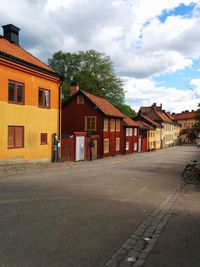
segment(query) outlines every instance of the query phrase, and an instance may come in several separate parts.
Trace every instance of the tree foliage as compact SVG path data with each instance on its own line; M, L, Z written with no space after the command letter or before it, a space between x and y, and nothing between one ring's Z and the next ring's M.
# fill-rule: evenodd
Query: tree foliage
M196 112L196 125L195 126L197 131L200 132L200 104L198 104L198 108Z
M186 135L186 138L187 136L189 142L194 143L195 141L199 136L199 129L198 131L197 126L195 123L192 128L188 128L182 129L178 137L182 137L180 136Z
M128 117L132 118L136 116L136 112L128 105L120 103L116 105L115 105L117 109L118 109L124 114Z
M111 102L115 105L123 104L124 100L124 92L122 80L116 76L110 57L102 53L98 52L94 50L90 50L85 52L81 51L77 53L65 53L61 51L57 52L50 58L48 62L50 67L60 74L64 77L63 90L64 102L68 99L69 95L69 88L72 81L79 83L80 89L91 93L106 99Z

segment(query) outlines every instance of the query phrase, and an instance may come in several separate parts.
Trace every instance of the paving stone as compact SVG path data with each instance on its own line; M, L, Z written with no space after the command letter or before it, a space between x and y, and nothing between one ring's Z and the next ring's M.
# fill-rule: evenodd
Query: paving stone
M181 194L181 189L177 186L177 190L176 195L171 195L158 207L145 219L137 229L133 235L124 243L122 247L118 252L113 255L112 260L110 264L119 264L117 265L110 265L105 267L126 267L130 266L137 267L142 267L144 263L146 258L152 249L154 245L158 239L171 214L170 213L171 207ZM137 262L132 265L128 262L126 262L126 257L131 255L136 256ZM144 239L146 237L151 239L147 242L145 242Z
M144 259L140 259L132 266L137 267L142 267L145 262L145 260Z
M133 247L134 246L129 243L127 241L124 245L123 243L122 249L123 248L128 251L132 249Z
M107 267L118 267L119 264L115 261L111 260L109 260L109 262L104 266Z

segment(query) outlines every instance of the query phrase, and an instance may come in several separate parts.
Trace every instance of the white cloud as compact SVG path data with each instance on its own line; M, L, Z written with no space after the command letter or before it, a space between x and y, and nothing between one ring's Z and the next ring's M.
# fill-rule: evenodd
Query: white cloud
M131 105L134 110L138 111L141 106L148 106L154 103L161 104L166 111L175 112L180 112L184 110L189 110L196 109L198 104L200 101L200 86L197 91L189 90L179 90L175 88L169 88L158 86L155 84L153 80L148 79L144 79L124 78L125 83L126 95L126 102ZM198 82L200 83L200 79Z
M164 0L160 1L156 0L111 0L104 3L100 0L35 0L31 1L27 0L9 0L1 2L0 17L0 25L11 23L21 28L20 35L20 42L23 47L28 50L41 59L45 61L55 52L59 50L70 52L93 49L103 52L110 55L118 75L129 77L125 85L127 92L126 98L135 105L143 104L151 102L160 102L168 109L173 111L174 107L177 109L185 109L186 104L188 109L194 109L199 100L199 85L196 80L192 80L191 84L195 85L195 90L182 91L175 88L169 88L161 87L154 83L153 78L161 74L172 73L178 70L183 70L188 67L192 68L193 59L200 59L200 33L199 29L200 19L200 0ZM159 19L160 15L179 6L181 4L196 4L193 14L190 16L168 16L163 23Z

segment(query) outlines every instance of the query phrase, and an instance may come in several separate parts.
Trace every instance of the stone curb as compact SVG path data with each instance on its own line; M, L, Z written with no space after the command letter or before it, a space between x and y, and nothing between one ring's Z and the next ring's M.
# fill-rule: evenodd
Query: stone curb
M161 233L170 216L171 216L170 211L172 207L175 203L179 196L185 192L186 188L186 184L182 182L176 187L175 191L170 194L161 204L150 213L147 217L139 226L134 233L121 247L111 258L105 265L104 267L141 267L145 264L145 260L155 244Z

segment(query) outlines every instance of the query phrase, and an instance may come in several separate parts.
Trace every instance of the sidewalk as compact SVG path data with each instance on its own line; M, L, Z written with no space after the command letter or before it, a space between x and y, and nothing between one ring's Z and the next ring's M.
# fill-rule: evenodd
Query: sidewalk
M147 258L143 267L200 267L200 185L191 185L187 187L186 191L183 196L178 199L176 203L171 212L171 217L170 217L161 234Z

